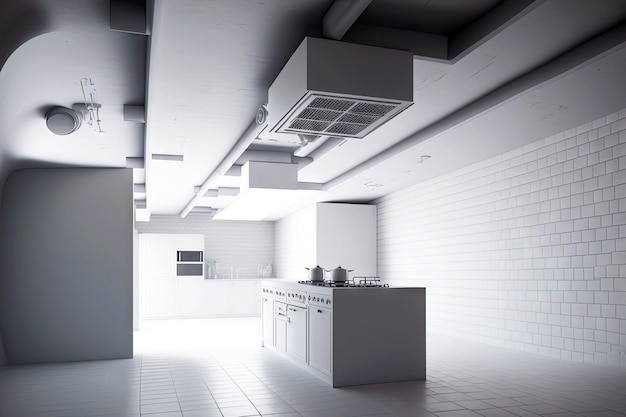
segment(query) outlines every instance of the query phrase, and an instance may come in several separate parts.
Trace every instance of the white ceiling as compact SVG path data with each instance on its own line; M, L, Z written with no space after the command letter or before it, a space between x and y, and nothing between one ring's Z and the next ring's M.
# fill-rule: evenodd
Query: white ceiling
M149 4L149 36L110 31L107 0L29 0L19 7L8 7L8 1L0 0L0 28L13 35L0 44L0 58L9 56L0 73L0 105L3 110L0 138L4 172L19 166L125 166L127 157L145 157L145 170L135 170L135 183L145 183L146 193L137 193L152 214L179 215L194 200L196 206L219 208L227 207L236 196L194 198L197 188L207 180L252 123L260 105L267 103L267 90L304 36L322 37L322 20L332 0L213 1L159 0ZM414 105L363 139L350 139L298 171L298 181L324 184L324 189L285 205L266 219L273 220L314 201L369 201L393 191L504 152L626 107L626 2L619 0L475 1L373 0L345 37L351 41L381 40L374 30L395 31L407 39L425 33L471 47L452 61L414 55ZM85 126L64 138L47 131L43 115L51 105L68 106L81 101L80 77L93 78L102 104L103 134ZM292 153L299 145L296 135L274 136L261 132L250 148ZM147 123L123 122L123 105L146 103ZM216 176L211 187L239 187L239 177ZM152 160L151 154L181 155L183 161ZM385 47L405 49L405 44L389 38ZM21 30L9 23L19 17L25 22ZM515 17L501 11L521 8ZM432 156L423 163L417 163L422 155Z

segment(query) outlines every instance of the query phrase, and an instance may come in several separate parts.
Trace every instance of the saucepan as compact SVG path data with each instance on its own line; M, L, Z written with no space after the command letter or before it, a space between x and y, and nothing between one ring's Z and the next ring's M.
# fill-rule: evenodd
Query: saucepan
M348 277L348 273L355 271L353 270L347 270L343 268L339 265L337 268L330 270L325 270L330 273L330 281L335 282L346 282Z
M324 280L324 269L318 265L316 267L310 268L306 268L309 272L309 280L313 282L323 282Z

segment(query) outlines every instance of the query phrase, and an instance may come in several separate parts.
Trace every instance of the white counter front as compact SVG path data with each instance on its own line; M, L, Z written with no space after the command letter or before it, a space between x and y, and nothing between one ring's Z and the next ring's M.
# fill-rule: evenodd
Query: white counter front
M200 277L167 277L167 278L145 282L142 288L141 318L146 319L201 318L259 316L261 312L261 303L259 296L262 279L204 279Z

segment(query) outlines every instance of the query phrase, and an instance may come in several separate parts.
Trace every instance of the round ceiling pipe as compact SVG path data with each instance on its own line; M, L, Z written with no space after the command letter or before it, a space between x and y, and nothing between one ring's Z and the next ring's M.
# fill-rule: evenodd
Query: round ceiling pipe
M77 130L81 126L82 120L82 114L72 109L60 106L55 106L48 110L46 114L46 125L51 132L58 135L67 135Z

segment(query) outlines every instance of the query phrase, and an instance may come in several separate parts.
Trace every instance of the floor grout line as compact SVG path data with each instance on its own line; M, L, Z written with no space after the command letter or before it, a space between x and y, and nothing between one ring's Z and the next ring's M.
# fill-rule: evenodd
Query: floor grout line
M626 370L585 364L577 364L434 334L428 334L427 380L341 388L335 389L256 343L258 319L224 319L213 321L198 321L195 329L191 326L173 331L166 322L160 332L157 323L151 323L150 334L137 333L137 349L135 358L122 360L16 366L0 368L0 417L111 417L119 415L130 417L180 417L229 416L239 410L241 415L272 416L268 412L296 411L271 417L357 417L366 416L467 417L537 416L614 417L626 415ZM232 337L222 333L226 327L233 332ZM143 343L146 336L154 345ZM245 408L237 408L240 399Z

